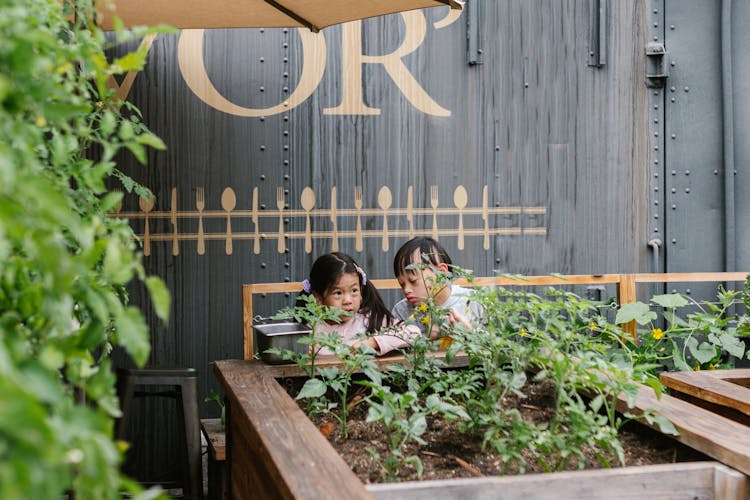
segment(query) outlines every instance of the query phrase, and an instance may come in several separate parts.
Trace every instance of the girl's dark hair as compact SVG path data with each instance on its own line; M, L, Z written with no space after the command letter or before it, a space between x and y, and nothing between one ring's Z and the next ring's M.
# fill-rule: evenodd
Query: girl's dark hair
M368 278L363 285L364 271L351 256L340 252L333 252L322 255L316 259L312 266L309 277L311 291L323 298L344 273L353 273L358 276L362 297L360 313L370 315L367 327L367 333L376 333L383 324L392 324L394 319L390 311L384 303L376 288Z
M429 237L415 237L403 244L397 252L393 262L394 275L398 277L406 271L406 267L412 264L419 263L423 261L413 259L414 254L418 249L422 259L426 259L434 266L444 263L452 267L452 261L446 250L435 240Z

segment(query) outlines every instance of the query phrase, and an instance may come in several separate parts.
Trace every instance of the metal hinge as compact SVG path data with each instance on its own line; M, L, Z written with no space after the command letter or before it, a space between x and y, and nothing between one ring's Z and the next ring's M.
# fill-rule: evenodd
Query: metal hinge
M589 0L589 41L588 66L600 68L606 64L607 54L607 6L608 0Z
M663 43L651 42L646 45L646 86L650 88L661 88L665 86L665 82L669 75L669 66L667 63L667 52Z

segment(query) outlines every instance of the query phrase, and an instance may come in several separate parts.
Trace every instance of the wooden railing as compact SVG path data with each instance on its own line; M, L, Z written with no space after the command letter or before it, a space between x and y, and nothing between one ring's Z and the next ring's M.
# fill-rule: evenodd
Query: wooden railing
M459 279L455 283L464 286L549 286L615 284L617 288L617 304L625 304L637 301L636 285L640 283L681 283L704 282L744 282L749 272L697 272L693 273L632 274L574 275L525 276L521 277L506 276L490 277L476 277L471 284ZM245 284L243 288L244 359L252 359L254 353L253 330L253 298L256 294L271 293L301 292L301 282L275 283ZM371 281L379 290L390 289L399 289L397 279L375 279ZM624 331L635 338L637 337L635 321L622 326Z

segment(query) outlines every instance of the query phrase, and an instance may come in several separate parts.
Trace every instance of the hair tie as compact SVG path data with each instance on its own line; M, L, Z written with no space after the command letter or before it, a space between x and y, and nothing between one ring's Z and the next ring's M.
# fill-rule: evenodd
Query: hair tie
M311 283L308 279L304 279L302 282L302 288L305 293L310 294L312 291L312 287Z
M362 283L363 286L367 284L367 276L363 269L357 265L355 265L355 268L357 272L361 277Z

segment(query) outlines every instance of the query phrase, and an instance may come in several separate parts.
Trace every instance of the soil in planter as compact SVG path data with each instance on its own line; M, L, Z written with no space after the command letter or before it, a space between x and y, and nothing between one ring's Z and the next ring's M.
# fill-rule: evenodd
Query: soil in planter
M398 480L425 480L520 474L519 467L504 465L498 454L482 449L480 438L475 441L458 431L458 424L437 419L428 419L428 429L421 437L426 441L426 445L410 444L404 455L418 455L425 470L420 478L410 465L398 472ZM364 403L352 407L348 439L341 439L339 426L330 416L314 418L314 422L328 438L333 446L364 483L382 482L382 468L372 455L364 450L370 447L385 457L389 452L382 426L378 423L365 423L367 408ZM630 422L621 428L619 435L625 454L626 466L631 466L707 460L706 456L662 434L636 422ZM523 390L527 398L507 397L502 403L506 408L516 407L525 418L536 422L548 421L553 411L553 401L551 389L547 384L530 383ZM582 449L586 459L585 469L604 468L593 449ZM526 457L526 473L547 472L530 455ZM608 456L609 463L620 467L619 461L613 456ZM577 470L579 466L575 463L568 466L565 470Z

